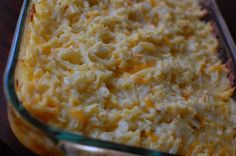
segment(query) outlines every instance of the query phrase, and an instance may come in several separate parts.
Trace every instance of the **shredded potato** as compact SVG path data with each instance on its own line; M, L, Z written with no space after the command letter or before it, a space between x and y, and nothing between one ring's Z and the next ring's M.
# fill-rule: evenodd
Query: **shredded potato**
M207 13L202 10L197 0L49 0L33 0L34 5L27 26L25 48L22 52L19 71L16 76L18 82L17 93L23 104L31 114L46 123L69 131L78 132L89 137L176 154L191 155L236 155L236 105L231 96L234 91L227 76L227 71L216 54L218 42L213 32L213 26L200 20Z

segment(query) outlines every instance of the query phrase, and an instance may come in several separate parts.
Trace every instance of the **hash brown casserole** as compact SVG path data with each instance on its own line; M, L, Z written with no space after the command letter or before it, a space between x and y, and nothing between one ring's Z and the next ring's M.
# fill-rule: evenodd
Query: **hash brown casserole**
M191 155L232 155L236 155L236 105L232 98L234 90L228 77L228 70L217 56L218 49L218 42L214 33L214 28L210 23L204 22L200 19L207 13L201 7L198 0L48 0L34 0L28 23L26 28L23 48L21 50L16 77L16 85L17 93L25 108L38 119L48 124L73 132L77 132L89 137L140 147L176 154Z

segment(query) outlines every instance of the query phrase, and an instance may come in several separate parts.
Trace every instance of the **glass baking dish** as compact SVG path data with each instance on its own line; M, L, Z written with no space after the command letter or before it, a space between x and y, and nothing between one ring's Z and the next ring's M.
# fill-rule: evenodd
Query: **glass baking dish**
M21 143L31 150L40 155L65 155L69 156L84 155L112 155L116 156L147 155L163 156L171 154L140 148L104 141L89 138L82 135L61 130L43 123L32 117L22 105L17 96L15 89L15 83L14 75L18 59L19 52L21 47L21 41L27 19L30 17L31 1L29 0L24 0L15 33L8 61L5 72L4 85L5 92L8 102L8 115L11 128ZM208 14L202 20L209 21L214 25L216 34L220 44L219 51L219 56L222 60L223 63L227 63L232 73L235 75L236 51L234 43L232 38L219 10L219 9L215 0L202 0L201 2L204 9L208 10Z

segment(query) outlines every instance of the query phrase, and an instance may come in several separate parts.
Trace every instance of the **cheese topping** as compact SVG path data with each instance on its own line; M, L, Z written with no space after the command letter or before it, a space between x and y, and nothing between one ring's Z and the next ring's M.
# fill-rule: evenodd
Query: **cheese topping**
M21 51L21 57L18 64L20 68L16 75L19 82L17 93L23 104L31 114L47 124L95 138L140 147L177 154L192 155L236 155L236 105L231 97L234 91L227 76L228 72L217 56L218 42L213 32L213 27L210 23L206 23L200 20L206 13L200 6L198 0L34 0L33 10L26 28L24 47Z

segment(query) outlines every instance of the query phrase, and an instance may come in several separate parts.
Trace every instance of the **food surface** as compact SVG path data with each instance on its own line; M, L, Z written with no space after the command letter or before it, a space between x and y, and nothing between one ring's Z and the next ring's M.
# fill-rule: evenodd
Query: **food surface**
M200 20L207 13L200 6L197 0L52 0L34 0L25 33L16 75L16 87L18 95L24 106L30 113L38 119L52 126L78 133L94 138L140 147L177 154L190 155L216 155L236 155L236 104L232 98L234 89L228 76L229 71L218 57L218 42L215 36L213 25Z

